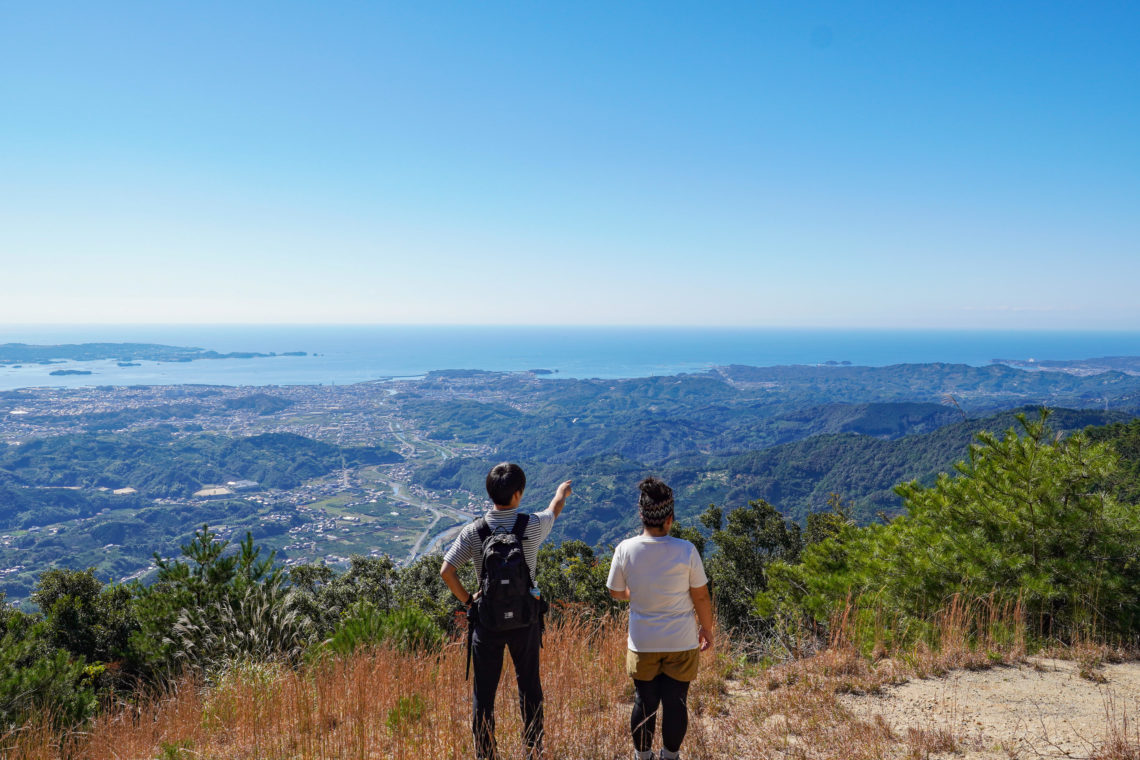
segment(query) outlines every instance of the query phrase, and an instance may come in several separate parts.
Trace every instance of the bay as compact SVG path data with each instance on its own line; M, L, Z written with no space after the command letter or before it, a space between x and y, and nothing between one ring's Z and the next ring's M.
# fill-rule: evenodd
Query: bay
M113 361L0 367L0 389L105 385L155 385L198 384L252 386L307 384L341 384L420 375L436 369L474 369L496 371L551 370L553 377L590 378L623 378L698 372L729 364L764 366L842 362L868 366L936 362L986 365L993 359L1084 359L1105 356L1140 355L1140 332L737 328L265 325L0 325L0 341L40 344L100 342L140 342L199 347L220 352L307 352L309 356L211 360L177 363L142 362L136 367L120 367ZM57 369L90 370L90 375L50 376Z

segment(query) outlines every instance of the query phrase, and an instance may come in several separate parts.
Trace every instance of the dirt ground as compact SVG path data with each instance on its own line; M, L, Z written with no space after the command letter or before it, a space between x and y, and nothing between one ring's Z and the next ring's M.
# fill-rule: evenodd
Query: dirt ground
M906 736L909 730L950 733L958 747L957 753L931 757L1000 758L1090 758L1114 735L1140 742L1140 661L1105 665L1093 671L1098 682L1080 676L1076 662L1033 657L1024 664L977 671L955 671L942 678L915 680L888 688L876 696L843 696L843 704L862 718L871 718L880 713L897 735Z

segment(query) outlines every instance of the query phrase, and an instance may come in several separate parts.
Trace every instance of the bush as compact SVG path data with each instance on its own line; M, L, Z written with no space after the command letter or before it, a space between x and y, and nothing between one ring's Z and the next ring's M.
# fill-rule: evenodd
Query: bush
M325 564L309 564L293 567L289 572L289 580L298 593L298 605L316 625L320 635L327 636L354 604L365 600L376 606L379 611L386 612L395 606L394 587L401 573L389 557L369 557L353 554L347 571L337 574Z
M768 566L779 560L794 562L799 556L803 544L798 524L787 520L770 504L762 500L753 500L743 507L733 509L725 515L720 508L711 505L701 517L703 525L712 532L711 539L718 551L706 561L705 566L720 623L729 628L754 637L768 629L768 621L755 614L753 599L768 588Z
M323 643L322 649L345 657L360 648L373 647L385 642L403 652L438 651L442 646L445 637L443 631L427 614L415 607L408 607L381 613L372 603L365 601L353 606L328 640Z
M551 603L551 614L556 617L570 609L589 616L601 616L618 608L617 604L610 595L606 585L609 568L609 558L599 558L591 547L582 541L570 540L558 545L542 546L538 551L536 580L543 597Z
M182 550L188 561L166 561L156 558L158 581L151 587L136 587L136 609L141 629L133 633L129 642L140 661L145 661L153 675L182 669L211 670L235 660L297 660L311 641L313 625L297 604L297 593L286 586L282 567L275 566L273 553L263 559L248 533L235 554L226 552L229 541L220 541L205 525Z
M427 710L427 704L418 693L414 693L410 696L401 696L398 700L396 706L388 712L386 724L390 731L397 733L408 728L410 724L418 722L422 719Z
M176 659L193 668L213 670L238 661L261 662L275 660L297 663L311 640L312 624L293 604L293 591L284 588L280 579L276 578L268 582L252 585L204 608L191 608L183 610L173 628L171 638Z
M71 659L66 651L51 647L47 642L48 633L42 622L26 631L6 634L0 641L0 734L16 729L29 720L46 720L55 727L69 727L84 721L93 714L96 704L91 678L86 671L82 658Z
M31 597L44 615L45 629L50 643L90 662L130 661L129 637L138 627L132 608L132 596L130 587L119 585L106 586L95 577L92 569L83 570L52 569L42 573Z

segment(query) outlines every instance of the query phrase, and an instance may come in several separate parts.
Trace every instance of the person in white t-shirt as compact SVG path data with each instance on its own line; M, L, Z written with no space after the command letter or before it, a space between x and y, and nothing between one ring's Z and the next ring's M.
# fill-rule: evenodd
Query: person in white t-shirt
M662 760L676 760L687 729L687 694L690 682L696 677L700 653L713 645L713 619L710 595L701 557L691 542L668 535L674 521L673 491L662 481L651 476L640 482L639 510L644 532L619 544L615 550L607 582L612 597L630 602L628 648L625 668L634 681L636 695L630 725L638 760L657 760L652 749L658 707L662 713Z

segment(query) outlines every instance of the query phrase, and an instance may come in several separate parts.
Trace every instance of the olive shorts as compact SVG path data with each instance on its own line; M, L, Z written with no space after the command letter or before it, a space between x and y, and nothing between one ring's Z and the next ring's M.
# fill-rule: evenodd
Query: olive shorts
M628 675L639 681L650 681L662 673L677 681L690 682L696 678L699 665L699 649L694 649L676 652L637 652L627 649L626 660L626 670Z

